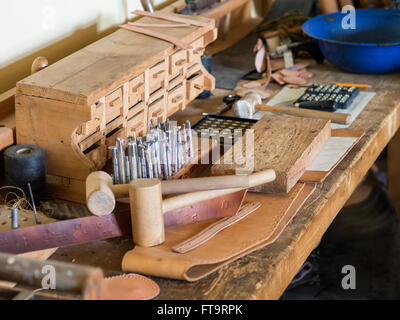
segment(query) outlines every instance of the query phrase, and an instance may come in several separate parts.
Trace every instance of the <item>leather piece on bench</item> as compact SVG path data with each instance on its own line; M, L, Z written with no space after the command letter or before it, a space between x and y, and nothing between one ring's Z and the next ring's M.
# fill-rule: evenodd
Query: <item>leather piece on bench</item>
M202 245L191 251L183 254L173 252L170 248L198 233L217 220L205 221L186 225L167 227L166 232L166 241L161 245L149 248L137 246L132 250L128 251L123 258L122 269L127 272L135 272L154 276L191 281L199 280L229 263L243 256L274 242L292 219L315 188L315 184L298 183L288 194L262 194L248 193L244 201L261 201L261 207L237 223L224 230Z

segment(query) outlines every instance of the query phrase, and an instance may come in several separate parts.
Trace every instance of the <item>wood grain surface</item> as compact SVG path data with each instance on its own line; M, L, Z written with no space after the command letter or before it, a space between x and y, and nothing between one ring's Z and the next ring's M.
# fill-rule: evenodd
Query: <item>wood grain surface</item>
M165 41L126 30L119 30L103 38L51 65L45 69L26 78L17 83L17 93L31 95L65 101L78 104L89 105L95 102L113 88L119 86L170 54L174 51L174 45ZM164 34L178 39L186 43L193 41L208 31L213 30L214 20L196 16L190 18L211 24L206 27L189 26L185 28L165 28L159 31ZM159 23L159 19L144 17L138 21L148 24Z
M228 154L221 157L220 163L213 165L211 171L213 175L217 175L236 174L240 169L240 173L248 173L254 170L255 172L269 168L275 170L276 174L276 178L274 182L250 189L259 192L272 193L276 192L281 193L288 193L322 149L331 134L330 122L326 120L290 116L279 114L267 114L255 124L251 127L255 131L249 131L240 139L235 144ZM242 162L236 154L244 154L245 160L244 164L239 163ZM232 164L227 163L230 158L234 160ZM248 146L254 141L254 147ZM251 138L254 133L254 140ZM250 135L249 139L246 138Z

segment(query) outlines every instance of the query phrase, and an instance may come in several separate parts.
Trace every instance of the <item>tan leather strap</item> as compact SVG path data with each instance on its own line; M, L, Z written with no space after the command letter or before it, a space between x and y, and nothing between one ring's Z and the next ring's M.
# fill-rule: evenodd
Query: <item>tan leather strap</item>
M144 11L138 10L136 10L131 13L136 14L142 16L146 16L160 19L175 22L190 24L190 25L202 27L214 27L209 23L203 22L182 17L173 16L171 15L159 12L154 12L152 13Z
M118 27L122 28L139 33L153 37L159 39L172 43L178 47L182 49L188 50L192 49L192 47L176 38L153 30L149 30L144 28L136 27L132 25L124 24L126 25L121 25Z
M223 230L242 219L259 208L261 206L260 202L253 201L246 204L240 208L236 215L229 217L224 218L212 224L197 234L190 238L172 247L172 251L179 253L185 253L191 251L210 239Z

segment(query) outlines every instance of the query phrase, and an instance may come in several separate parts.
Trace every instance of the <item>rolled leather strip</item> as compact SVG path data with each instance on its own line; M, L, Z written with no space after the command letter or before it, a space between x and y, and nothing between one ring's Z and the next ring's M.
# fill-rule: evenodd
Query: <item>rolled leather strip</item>
M181 226L173 226L166 228L165 240L163 244L149 248L137 246L124 255L122 263L122 270L160 277L190 281L196 281L219 269L225 265L243 256L274 242L292 219L315 188L315 184L297 183L288 194L248 194L246 201L257 201L261 202L261 207L250 215L221 232L202 245L191 251L184 254L173 252L171 248L200 232L216 220L199 222Z

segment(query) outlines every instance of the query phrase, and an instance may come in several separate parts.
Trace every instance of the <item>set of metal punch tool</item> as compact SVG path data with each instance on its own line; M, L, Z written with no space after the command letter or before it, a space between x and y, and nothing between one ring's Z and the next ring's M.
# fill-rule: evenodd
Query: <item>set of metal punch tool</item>
M181 127L167 119L163 124L159 117L157 120L157 126L154 125L154 120L152 119L150 125L150 129L144 137L136 137L135 133L126 139L118 138L114 146L108 147L112 151L113 175L114 184L124 184L136 179L151 178L155 178L167 180L181 170L184 165L188 164L194 155L193 144L193 139L191 125L189 119Z

